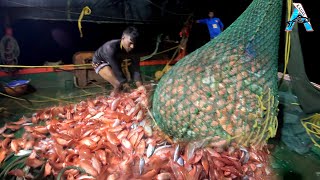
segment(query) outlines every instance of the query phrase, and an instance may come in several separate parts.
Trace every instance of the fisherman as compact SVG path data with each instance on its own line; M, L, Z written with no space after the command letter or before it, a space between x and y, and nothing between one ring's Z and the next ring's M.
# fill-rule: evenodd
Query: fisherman
M122 70L121 66L124 59L131 59L131 64L129 68L130 73L136 86L139 87L143 85L140 72L140 58L132 54L132 52L135 48L137 39L139 34L136 28L132 26L128 26L123 32L121 39L117 39L111 40L103 44L99 49L95 51L92 62L92 66L94 67L95 72L101 76L104 79L109 82L113 86L113 90L110 95L113 96L117 95L121 90L126 92L130 90L129 81L125 76Z
M223 30L224 26L220 19L214 16L214 11L209 11L208 14L209 18L201 19L196 21L197 23L206 24L209 32L210 38L211 40L218 36Z

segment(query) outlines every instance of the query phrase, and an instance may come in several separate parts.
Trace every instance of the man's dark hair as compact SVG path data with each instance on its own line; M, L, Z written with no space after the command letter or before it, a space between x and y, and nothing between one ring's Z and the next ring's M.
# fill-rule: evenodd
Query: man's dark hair
M132 26L127 27L123 32L123 35L127 35L130 36L130 37L132 41L136 41L139 36L139 34L137 28Z

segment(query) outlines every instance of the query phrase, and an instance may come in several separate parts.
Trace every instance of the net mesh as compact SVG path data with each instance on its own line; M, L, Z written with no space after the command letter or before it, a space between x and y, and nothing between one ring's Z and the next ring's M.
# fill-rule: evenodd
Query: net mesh
M241 16L220 35L182 59L168 72L162 78L159 82L153 98L153 114L159 127L176 141L183 142L203 139L207 139L214 142L235 140L238 144L247 145L252 144L257 145L263 143L267 139L274 136L277 128L278 99L277 94L277 66L282 4L282 0L254 0Z

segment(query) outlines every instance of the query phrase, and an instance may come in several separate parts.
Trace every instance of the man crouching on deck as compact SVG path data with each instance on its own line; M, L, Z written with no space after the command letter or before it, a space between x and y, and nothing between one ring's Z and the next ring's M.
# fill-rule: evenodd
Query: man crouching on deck
M96 73L98 74L104 79L111 83L114 88L110 96L116 96L120 91L120 90L129 91L130 87L127 79L124 75L122 71L121 64L124 59L131 59L132 62L129 68L130 73L134 80L137 87L142 86L142 82L140 72L140 60L138 56L133 56L130 52L135 48L137 37L138 39L139 33L135 27L130 26L124 30L123 34L121 39L117 39L111 40L103 44L95 53L93 57L92 64L94 68Z

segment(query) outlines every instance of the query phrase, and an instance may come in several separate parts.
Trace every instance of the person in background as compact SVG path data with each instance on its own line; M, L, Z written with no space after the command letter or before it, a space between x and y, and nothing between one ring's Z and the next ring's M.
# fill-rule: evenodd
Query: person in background
M208 14L209 18L201 19L196 21L197 23L206 24L208 28L210 36L210 39L213 39L219 35L223 30L224 26L220 19L216 17L214 17L214 12L210 10Z
M180 48L179 53L176 59L179 60L185 56L187 52L186 53L187 44L190 33L192 26L192 24L193 20L189 18L185 23L183 28L181 30L179 34L179 35L181 38L180 44Z
M131 64L129 68L132 77L135 82L136 86L139 87L143 85L140 72L140 58L132 54L132 52L135 48L137 39L139 34L136 28L132 26L126 28L123 32L121 39L116 39L108 41L95 51L92 62L92 66L94 67L95 72L101 76L101 77L107 81L113 86L113 90L110 95L113 96L117 95L121 90L126 91L126 92L130 90L129 81L125 76L122 70L121 66L124 59L131 59Z

